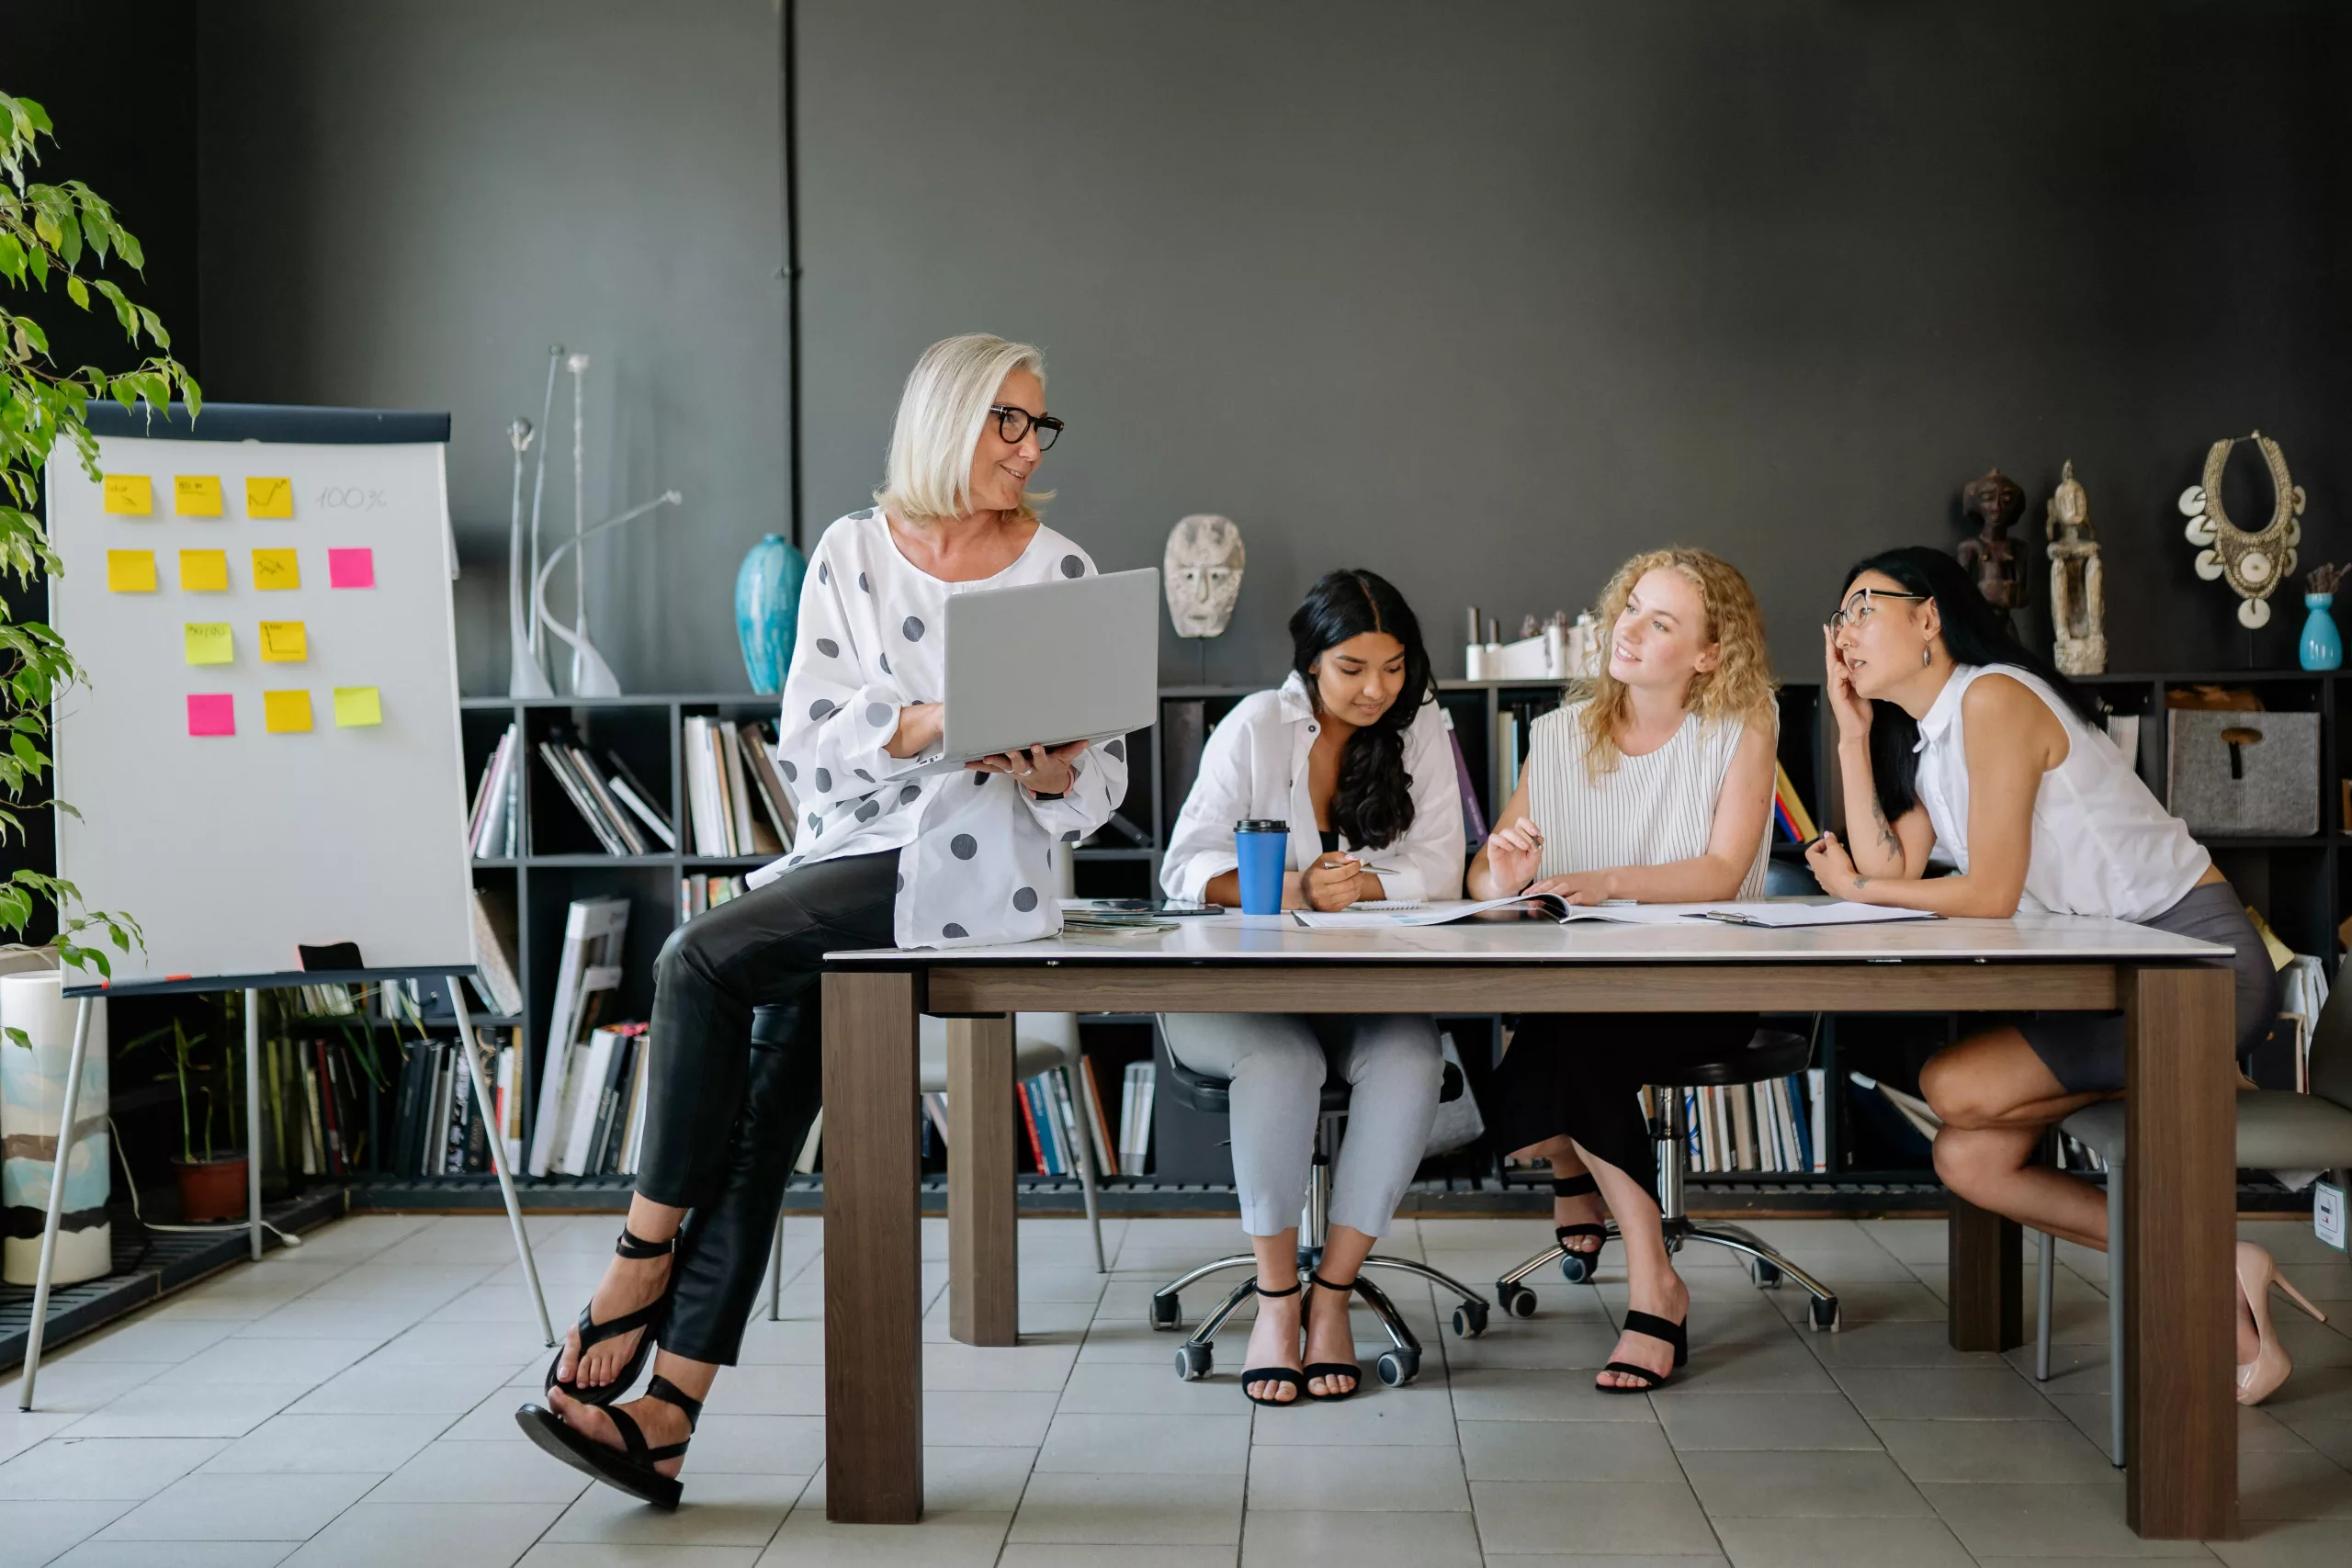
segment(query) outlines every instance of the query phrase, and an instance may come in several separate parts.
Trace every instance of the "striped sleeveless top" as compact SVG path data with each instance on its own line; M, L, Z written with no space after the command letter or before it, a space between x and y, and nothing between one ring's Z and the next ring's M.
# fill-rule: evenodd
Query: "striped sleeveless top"
M1529 813L1545 838L1538 878L1619 866L1665 864L1706 853L1719 795L1745 729L1737 719L1709 725L1693 713L1664 745L1641 757L1620 756L1615 768L1593 779L1585 765L1581 716L1588 703L1580 700L1539 716L1531 727L1527 769ZM1765 832L1736 897L1747 899L1762 897L1771 825L1768 813Z

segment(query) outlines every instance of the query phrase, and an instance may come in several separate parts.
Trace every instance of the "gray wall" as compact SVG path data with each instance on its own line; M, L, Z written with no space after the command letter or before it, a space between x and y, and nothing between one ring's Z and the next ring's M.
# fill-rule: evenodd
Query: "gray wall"
M1235 630L1204 650L1160 633L1170 678L1263 681L1287 659L1283 623L1302 586L1328 567L1362 564L1393 577L1423 614L1443 673L1459 673L1461 607L1474 602L1505 616L1584 604L1632 550L1676 539L1720 550L1750 574L1785 675L1818 679L1819 626L1848 560L1892 543L1956 541L1958 487L1996 464L2025 484L2036 569L2042 502L2071 457L2109 551L2113 668L2184 668L2245 657L2225 589L2196 581L2174 503L2212 439L2257 426L2278 439L2312 498L2306 562L2346 551L2347 355L2346 11L2321 5L1668 3L1296 4L1026 0L1016 12L955 0L806 0L799 7L805 512L812 529L865 500L900 378L923 344L949 332L985 329L1041 343L1069 432L1042 476L1061 492L1050 516L1111 568L1157 563L1167 526L1187 511L1224 511L1242 523L1251 560ZM2254 652L2290 662L2297 604Z
M466 570L459 585L461 682L468 692L505 689L504 558L512 457L503 430L516 414L538 420L548 344L589 352L587 520L674 486L686 505L591 548L591 631L629 690L748 689L732 627L733 572L746 548L789 516L780 18L774 0L707 0L651 6L623 0L369 0L357 4L239 0L203 6L200 51L202 258L207 389L214 398L451 410L450 496ZM569 378L560 382L548 499L549 518L571 522Z

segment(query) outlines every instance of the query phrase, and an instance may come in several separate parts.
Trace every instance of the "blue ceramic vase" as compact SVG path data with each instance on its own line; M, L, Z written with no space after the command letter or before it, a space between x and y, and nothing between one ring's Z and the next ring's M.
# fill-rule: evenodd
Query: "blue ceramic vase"
M2331 616L2332 593L2306 593L2304 601L2310 612L2301 637L2300 655L2301 667L2309 671L2334 671L2343 663L2343 648L2338 629Z
M752 689L762 695L780 693L788 670L796 632L798 599L807 567L803 555L779 535L768 534L748 552L739 570L735 596L739 637Z

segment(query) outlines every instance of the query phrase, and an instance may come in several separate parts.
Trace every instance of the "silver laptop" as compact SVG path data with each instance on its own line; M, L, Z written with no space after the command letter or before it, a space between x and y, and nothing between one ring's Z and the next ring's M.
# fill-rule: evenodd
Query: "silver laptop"
M952 771L967 761L1031 745L1106 740L1150 726L1157 720L1159 573L1152 568L1036 584L956 593L945 602L944 756L923 773Z

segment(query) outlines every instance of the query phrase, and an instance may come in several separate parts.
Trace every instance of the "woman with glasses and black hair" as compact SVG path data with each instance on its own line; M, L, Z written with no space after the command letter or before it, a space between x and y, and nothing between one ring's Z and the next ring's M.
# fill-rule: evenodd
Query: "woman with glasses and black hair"
M967 585L1011 588L1093 573L1083 549L1040 522L1026 485L1062 423L1046 412L1044 364L1036 348L976 333L932 344L909 375L875 506L834 522L817 544L804 585L782 709L778 764L801 809L793 852L747 876L748 890L673 931L656 960L643 1152L617 1253L548 1373L546 1404L524 1404L516 1419L537 1446L582 1472L658 1506L675 1507L687 1438L720 1367L735 1364L793 1162L820 1106L820 974L826 951L1017 941L1053 934L1061 926L1052 849L1102 827L1125 795L1123 744L1035 747L940 773L944 673L940 631L946 597ZM753 1009L781 1017L781 1028L753 1038ZM642 1398L620 1404L650 1359L654 1373Z
M1239 905L1236 822L1275 818L1289 824L1283 907L1335 911L1362 899L1454 899L1460 893L1465 845L1452 749L1416 616L1396 589L1370 571L1342 570L1318 580L1290 620L1295 668L1281 688L1246 697L1211 732L1196 782L1171 832L1161 879L1169 897ZM1442 1089L1442 1067L1435 1021L1426 1015L1164 1014L1158 1021L1171 1055L1192 1070L1230 1080L1232 1152L1243 1224L1258 1261L1259 1307L1242 1375L1246 1397L1263 1405L1348 1397L1361 1382L1347 1312L1359 1266L1388 1226L1423 1154ZM1308 1183L1321 1087L1335 1073L1351 1085L1348 1132L1336 1165L1326 1251L1306 1287L1297 1279L1297 1223Z
M1849 842L1826 832L1807 856L1823 888L1840 898L1956 916L2007 918L2026 910L2106 917L2221 944L2236 954L2233 1048L2242 1057L2262 1040L2277 1010L2275 970L2237 895L2179 819L2168 814L2105 733L2097 703L2020 642L1950 555L1913 546L1869 558L1848 571L1842 604L1824 629L1827 701L1836 717ZM2108 1207L2096 1188L2032 1160L2046 1127L2123 1089L2123 1021L2120 1013L2025 1012L1996 1021L1930 1058L1921 1074L1922 1093L1943 1122L1933 1148L1939 1176L1968 1201L2086 1247L2106 1248ZM2284 1378L2287 1359L2267 1333L2268 1255L2240 1244L2239 1399L2256 1404ZM1929 852L1940 848L1957 874L1927 878Z

